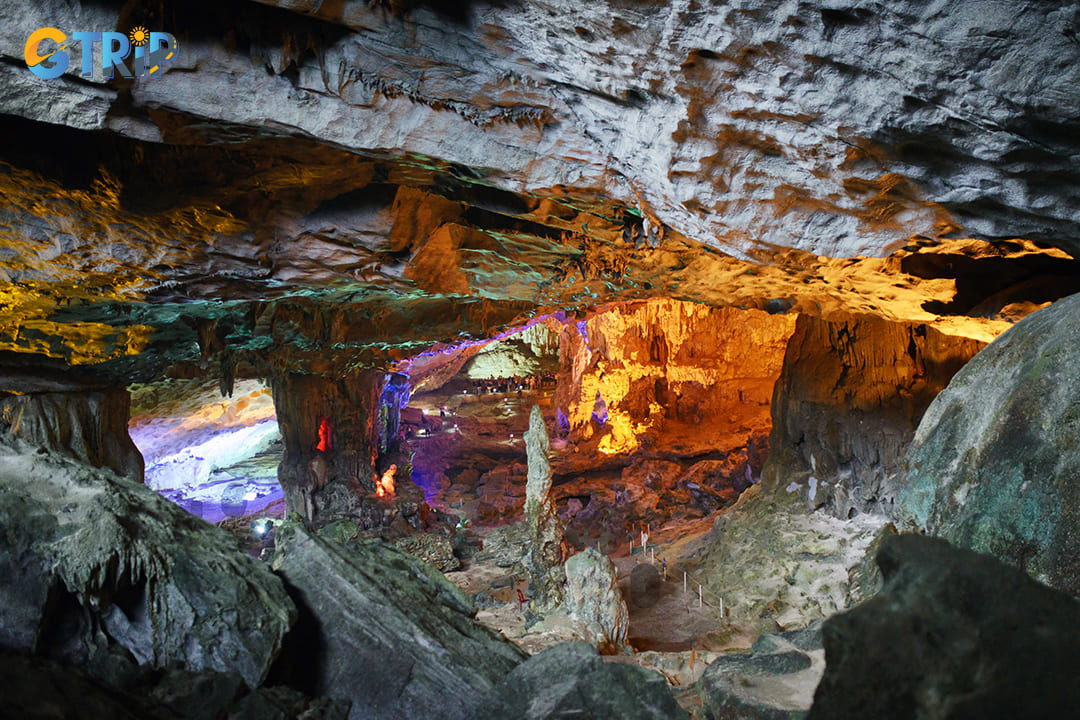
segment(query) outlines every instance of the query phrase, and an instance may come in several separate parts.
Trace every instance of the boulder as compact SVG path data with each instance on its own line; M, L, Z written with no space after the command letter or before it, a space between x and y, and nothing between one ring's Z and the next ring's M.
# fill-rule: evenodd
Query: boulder
M401 538L393 543L396 548L425 562L442 572L451 572L458 569L462 564L454 554L451 539L443 535L431 533L424 533Z
M280 679L315 696L351 700L351 718L460 718L469 715L481 695L497 683L525 657L523 652L499 635L473 619L476 611L461 592L432 567L378 540L352 542L346 547L318 536L297 522L288 522L278 530L274 568L285 579L302 613L293 645L286 648Z
M609 558L591 546L569 558L565 564L566 586L564 597L564 607L571 617L584 623L597 649L604 654L615 654L628 647L629 619L628 610L618 585L616 568Z
M895 510L898 525L945 538L956 545L989 554L1026 571L1040 581L1080 597L1080 489L1080 363L1080 295L1074 295L1029 316L994 341L958 373L927 410L906 457L906 475Z
M883 592L855 609L827 620L823 630L827 669L816 691L810 718L1000 718L1073 716L1080 705L1080 606L1072 597L1047 587L991 557L951 546L944 540L915 535L887 537L877 558L885 580Z
M481 699L473 716L477 720L546 720L558 718L571 718L586 720L607 720L613 718L624 720L672 720L689 717L679 706L666 681L659 673L638 666L614 662L604 662L593 647L581 642L560 644L539 653L520 665Z
M107 675L118 656L157 668L179 667L238 673L249 686L257 686L266 676L296 613L282 583L262 562L241 552L235 538L168 502L142 484L76 462L16 440L0 441L0 527L6 528L0 539L0 651L36 653Z
M748 653L737 653L726 655L710 663L697 683L696 688L707 717L717 720L739 719L744 720L792 720L805 717L811 706L814 692L825 667L820 621L805 630L762 635Z

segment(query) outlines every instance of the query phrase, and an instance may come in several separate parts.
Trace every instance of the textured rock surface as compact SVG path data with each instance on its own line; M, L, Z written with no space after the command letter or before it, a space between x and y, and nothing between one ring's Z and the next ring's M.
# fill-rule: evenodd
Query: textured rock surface
M569 558L565 564L566 584L564 607L571 617L583 622L592 635L591 640L602 654L618 653L627 647L629 628L629 613L618 584L615 566L607 556L602 555L591 546Z
M877 559L886 580L883 592L856 609L828 620L824 627L826 671L815 694L811 718L877 717L882 718L1062 717L1072 715L1080 700L1080 686L1076 681L1080 652L1080 607L1073 598L1039 584L990 557L952 547L943 540L903 534L886 541Z
M569 186L622 198L688 235L718 239L721 247L745 252L764 241L834 255L868 253L915 233L933 234L953 219L989 235L1077 237L1073 130L1077 125L1076 8L994 2L918 5L892 0L853 10L824 3L621 5L468 5L448 16L419 3L395 17L381 5L354 0L330 7L266 0L279 8L238 5L169 5L169 30L184 40L176 71L135 84L129 99L99 81L79 83L74 62L65 78L43 88L19 67L25 37L46 18L61 24L74 11L10 8L0 50L14 61L6 72L5 112L152 139L167 137L176 129L139 111L209 120L252 132L282 130L359 152L390 148L474 169L488 182L515 191ZM113 28L120 18L119 6L105 5L82 21ZM216 31L240 20L247 43L231 45ZM278 7L331 21L321 24Z
M450 539L442 535L432 534L417 534L393 542L396 548L429 564L441 572L451 572L459 568L461 564L460 560L453 555L453 547Z
M772 405L773 427L769 442L772 449L761 478L766 494L801 496L811 508L822 508L841 519L865 512L888 516L894 503L903 455L926 408L956 372L982 347L981 343L944 335L933 327L866 317L832 321L801 314L786 351L783 370L775 388Z
M1080 538L1077 534L1080 490L1076 480L1080 467L1080 411L1077 404L1080 391L1080 296L1072 296L1034 314L994 342L965 367L927 410L906 458L907 473L895 513L901 527L914 527L942 537L959 546L985 552L1027 572L1040 581L1075 595L1080 595Z
M811 629L780 634L761 635L749 653L726 655L710 663L695 686L705 715L714 720L793 720L805 718L812 704L814 693L824 669L824 652L822 648L820 622Z
M8 439L0 445L0 513L4 527L0 619L3 650L39 654L104 673L108 655L116 652L143 665L236 672L252 687L264 679L296 614L280 580L256 559L241 553L233 537L184 512L141 484L86 467Z
M461 592L434 569L378 541L355 543L346 548L312 534L297 522L278 529L274 569L284 577L302 612L293 646L286 646L284 657L290 666L279 669L292 684L316 696L351 700L350 718L390 717L407 718L463 718L471 712L480 697L525 657L521 650L473 619L475 610Z
M141 455L128 434L129 394L123 387L102 390L94 389L9 395L0 393L0 426L13 436L23 438L31 443L60 453L95 467L105 467L139 482L143 480L144 463Z
M792 504L767 497L759 484L745 492L737 503L719 515L703 549L692 559L698 563L695 573L709 592L711 604L723 597L726 615L735 623L747 623L759 630L770 631L802 628L819 619L832 615L848 605L852 587L851 573L860 563L883 523L883 519L866 515L845 522L823 513L791 508Z
M659 673L627 664L602 662L595 649L584 643L566 643L541 652L520 665L481 699L473 717L477 720L519 720L526 717L532 720L551 720L570 717L597 720L609 718L624 718L628 720L651 720L687 718L687 714L679 707L666 682Z
M664 296L716 305L825 314L838 307L992 336L1009 320L1077 288L1072 258L1028 242L956 240L956 229L999 238L1028 237L1076 250L1075 176L1075 9L968 2L914 7L897 0L849 11L828 2L698 3L472 4L448 14L426 3L162 2L152 10L107 0L85 7L49 0L29 6L8 0L0 36L0 131L21 139L0 151L0 281L6 282L0 316L0 349L19 354L21 369L73 364L114 384L169 373L269 378L283 370L344 375L422 351L435 342L467 342L560 307L577 312L600 303ZM139 24L167 28L181 40L180 55L164 76L131 81L80 78L78 61L61 78L41 82L23 66L26 37L41 25L127 29ZM1017 253L1041 260L1018 274ZM954 312L1001 319L971 323Z

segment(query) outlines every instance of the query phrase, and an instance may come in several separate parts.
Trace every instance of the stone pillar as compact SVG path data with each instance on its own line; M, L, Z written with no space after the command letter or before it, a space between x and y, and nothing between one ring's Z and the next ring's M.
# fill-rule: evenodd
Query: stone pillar
M385 377L382 372L366 371L335 379L315 375L289 374L274 380L272 389L278 421L285 447L278 473L289 511L300 513L310 525L319 526L338 518L355 515L359 510L361 498L375 490L374 478L379 453L378 410Z
M527 562L532 579L533 592L538 608L553 607L561 602L565 577L563 569L563 524L556 512L550 497L552 474L549 457L550 442L539 405L534 405L531 411L529 429L524 435L528 467L526 488L525 523L530 552Z
M19 394L6 394L0 391L0 429L20 438L99 468L105 467L139 482L144 480L144 464L142 456L128 434L130 395L124 387L98 389L52 390Z

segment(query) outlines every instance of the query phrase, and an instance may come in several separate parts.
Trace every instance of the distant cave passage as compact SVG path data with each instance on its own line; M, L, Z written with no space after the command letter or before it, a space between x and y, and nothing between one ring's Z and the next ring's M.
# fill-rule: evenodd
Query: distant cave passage
M129 434L145 459L145 481L147 485L191 513L212 523L262 512L274 514L284 509L282 489L278 481L277 470L282 454L282 442L270 389L257 380L237 380L232 398L221 398L216 381L171 379L153 384L132 386L132 414L129 424ZM329 443L330 429L327 425L325 439ZM320 444L325 436L320 426Z

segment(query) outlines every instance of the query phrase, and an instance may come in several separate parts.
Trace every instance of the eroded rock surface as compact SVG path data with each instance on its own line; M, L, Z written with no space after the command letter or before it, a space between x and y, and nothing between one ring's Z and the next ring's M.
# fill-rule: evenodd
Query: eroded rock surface
M1080 412L1077 407L1080 385L1080 296L1072 296L1030 316L982 351L953 380L928 409L905 460L907 471L896 509L899 524L940 536L959 546L987 553L1027 572L1040 581L1074 595L1080 595L1080 538L1075 530L1080 522L1080 487L1075 481L1080 468Z
M824 655L821 638L821 624L817 623L809 629L780 634L767 634L760 637L749 653L728 654L710 663L697 683L696 689L707 717L717 720L799 720L805 717L811 706L815 690L824 670Z
M882 593L857 608L827 620L823 629L827 668L815 695L810 718L874 717L879 718L1063 717L1073 714L1080 700L1080 685L1076 682L1080 651L1080 607L1073 598L1038 583L989 556L953 547L944 540L913 535L903 535L886 540L877 558L886 581Z
M473 619L476 611L460 591L436 570L378 540L350 544L348 548L319 537L294 521L277 530L278 550L272 566L282 575L302 612L296 635L285 651L284 679L314 695L352 701L351 718L397 717L404 718L464 718L474 710L480 696L510 672L524 657L523 651Z
M6 440L0 444L0 525L7 529L0 552L3 581L0 585L0 646L7 651L40 654L109 677L112 655L150 667L204 669L238 673L249 686L259 685L268 672L295 617L295 609L282 584L261 562L241 552L232 536L188 514L139 483L96 470L16 441Z

